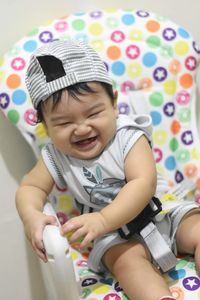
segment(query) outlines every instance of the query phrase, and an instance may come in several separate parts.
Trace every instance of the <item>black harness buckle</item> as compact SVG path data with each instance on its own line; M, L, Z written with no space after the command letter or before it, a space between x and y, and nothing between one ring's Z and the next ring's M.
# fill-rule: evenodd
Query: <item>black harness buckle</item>
M119 233L121 237L125 239L129 239L133 234L138 233L147 225L151 222L152 222L154 217L162 210L162 204L158 198L153 196L150 202L143 210L138 216L124 226L119 229L118 230Z

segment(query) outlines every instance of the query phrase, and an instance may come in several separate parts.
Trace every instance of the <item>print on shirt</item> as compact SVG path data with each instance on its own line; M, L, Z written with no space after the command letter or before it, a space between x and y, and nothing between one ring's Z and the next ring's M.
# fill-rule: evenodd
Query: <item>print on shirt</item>
M111 203L116 196L124 185L126 184L125 179L123 180L115 178L102 178L102 174L101 167L97 165L96 170L96 176L93 176L95 175L91 173L91 171L84 167L83 168L83 173L87 180L94 184L91 186L83 186L87 193L89 194L91 203L101 206L105 206Z

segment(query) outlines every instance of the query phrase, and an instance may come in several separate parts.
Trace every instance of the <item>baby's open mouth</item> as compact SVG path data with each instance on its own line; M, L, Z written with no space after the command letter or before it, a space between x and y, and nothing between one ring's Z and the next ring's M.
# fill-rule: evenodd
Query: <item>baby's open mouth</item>
M76 144L78 146L84 146L82 147L90 145L94 142L96 141L97 137L98 136L95 136L93 137L81 140L74 142L74 144Z

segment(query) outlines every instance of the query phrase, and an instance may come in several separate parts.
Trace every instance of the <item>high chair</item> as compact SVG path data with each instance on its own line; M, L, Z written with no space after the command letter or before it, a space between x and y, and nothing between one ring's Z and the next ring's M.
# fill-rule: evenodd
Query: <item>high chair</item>
M72 14L34 29L14 45L3 57L0 69L0 106L3 113L20 131L33 150L37 158L40 154L40 150L48 139L42 124L36 124L36 114L31 104L24 82L26 68L31 53L40 46L53 40L73 38L86 41L92 45L104 60L113 81L114 89L119 90L118 105L120 114L141 113L147 113L151 115L154 128L153 135L153 150L158 170L168 181L171 187L178 183L178 193L187 192L200 204L200 146L197 128L197 75L200 51L191 34L184 28L165 18L154 13L140 10L125 10L109 9L109 10ZM58 226L47 225L44 231L44 242L48 258L48 271L51 275L53 292L49 292L48 299L64 300L76 300L80 299L95 300L124 300L128 299L112 275L108 273L105 277L92 273L87 267L87 257L91 247L80 253L78 242L69 246L67 239L60 236ZM200 278L196 275L193 257L178 257L176 268L163 275L177 300L200 300ZM44 209L44 213L56 215L61 224L79 213L73 205L73 200L66 190L56 187L49 198L49 202ZM195 190L191 193L184 184L188 182L188 178L195 186Z

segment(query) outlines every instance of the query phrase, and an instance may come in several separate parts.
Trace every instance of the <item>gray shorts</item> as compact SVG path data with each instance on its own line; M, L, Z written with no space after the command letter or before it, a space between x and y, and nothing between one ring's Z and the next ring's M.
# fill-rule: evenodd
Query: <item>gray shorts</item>
M157 228L173 252L177 255L177 249L175 237L178 225L183 217L190 211L199 207L196 203L192 202L177 207L168 214L163 217L159 219L159 215L155 220L155 224ZM93 248L89 256L88 263L88 267L92 270L97 273L104 273L108 271L102 261L102 258L106 251L115 245L120 244L127 242L127 240L120 237L118 231L113 231L95 240L94 243ZM139 240L143 242L142 236L135 234L131 237L131 240Z

